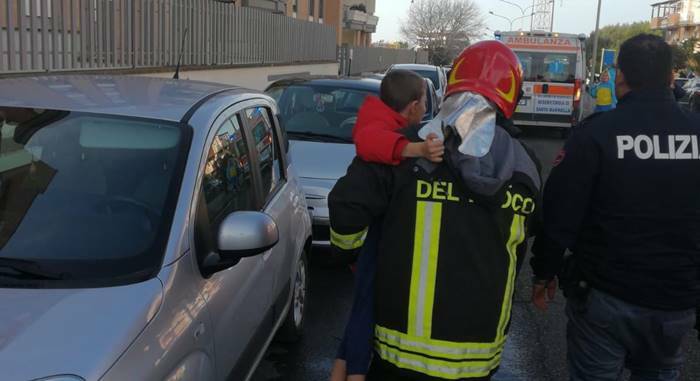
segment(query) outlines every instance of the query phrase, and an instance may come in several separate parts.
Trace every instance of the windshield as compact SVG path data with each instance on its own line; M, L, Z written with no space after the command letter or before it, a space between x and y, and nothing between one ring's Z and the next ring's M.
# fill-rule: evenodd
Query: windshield
M577 54L572 54L533 52L523 52L521 51L516 53L522 65L524 73L524 81L539 82L570 83L574 83L576 78L576 64Z
M433 84L436 90L440 90L440 82L437 70L412 70L416 73L425 78L430 80Z
M41 268L66 274L65 280L78 281L92 280L106 282L119 278L123 282L135 275L149 276L160 265L170 224L181 157L184 153L181 127L166 123L56 111L0 107L0 240L0 258L35 261Z
M358 111L367 95L376 95L376 93L362 90L301 84L269 89L266 93L275 95L280 111L280 120L290 139L306 139L310 138L351 143L352 139L352 132L357 116Z

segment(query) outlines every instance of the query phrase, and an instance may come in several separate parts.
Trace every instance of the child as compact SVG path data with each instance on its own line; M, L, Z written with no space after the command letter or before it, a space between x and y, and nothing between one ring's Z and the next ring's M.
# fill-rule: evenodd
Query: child
M393 70L386 75L381 84L380 99L373 97L367 97L358 114L358 118L353 134L358 156L364 160L393 165L398 165L404 158L423 157L434 162L441 162L444 151L443 143L434 135L429 135L426 142L410 143L398 130L420 123L426 110L426 86L423 78L412 72L403 70ZM369 369L374 333L373 307L374 277L379 236L379 223L374 223L370 229L357 264L355 294L350 318L331 375L331 381L363 381Z
M614 100L615 92L613 84L610 81L610 76L607 70L601 73L600 78L600 82L591 89L591 94L596 100L596 106L595 113L609 111L615 108L615 104Z

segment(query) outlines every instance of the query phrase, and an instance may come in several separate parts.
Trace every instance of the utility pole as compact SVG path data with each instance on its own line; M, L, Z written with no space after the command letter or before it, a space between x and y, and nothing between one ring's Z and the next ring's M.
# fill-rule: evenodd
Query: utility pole
M552 1L551 19L550 26L550 33L553 33L554 21L555 3L555 1Z
M599 37L599 29L601 10L602 0L598 0L597 16L596 23L594 40L593 45L593 54L592 69L595 74L596 67L598 49Z

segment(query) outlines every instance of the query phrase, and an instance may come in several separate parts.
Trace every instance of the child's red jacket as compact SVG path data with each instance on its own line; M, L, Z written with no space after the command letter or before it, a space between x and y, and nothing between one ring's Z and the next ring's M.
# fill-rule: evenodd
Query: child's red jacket
M369 162L375 162L394 165L398 165L402 159L402 153L409 141L397 131L408 126L408 121L401 115L382 102L378 97L368 96L359 110L356 124L353 130L353 138L356 148L357 155L362 159Z

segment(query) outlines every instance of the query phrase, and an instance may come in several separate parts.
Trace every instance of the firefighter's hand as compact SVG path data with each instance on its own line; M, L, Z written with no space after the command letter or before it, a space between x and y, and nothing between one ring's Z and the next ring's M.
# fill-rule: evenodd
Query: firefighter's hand
M444 153L444 145L443 141L439 139L435 133L430 133L427 137L424 143L423 157L435 163L439 163L442 162Z
M546 312L548 309L548 303L554 299L556 293L557 285L557 279L555 278L550 281L546 282L533 282L533 286L532 303L540 310Z

